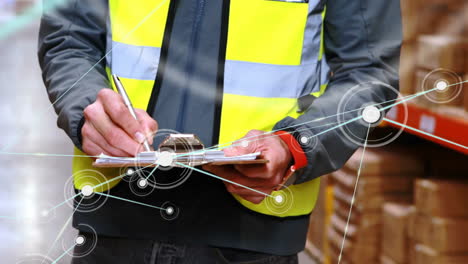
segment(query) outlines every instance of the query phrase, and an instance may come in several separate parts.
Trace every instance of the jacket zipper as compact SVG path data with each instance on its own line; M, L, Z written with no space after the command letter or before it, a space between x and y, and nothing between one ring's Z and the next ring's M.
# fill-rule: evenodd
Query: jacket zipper
M189 83L193 74L194 64L193 59L195 51L197 47L199 34L199 29L205 8L206 0L198 0L197 3L194 23L193 24L189 50L189 57L187 61L186 69L187 79ZM184 117L186 109L186 105L188 90L184 89L182 94L182 98L180 103L179 112L177 119L176 127L176 131L183 131L184 122Z
M169 46L170 46L170 38L172 34L172 31L175 18L175 13L178 5L177 1L170 1L165 31L164 33L163 40L158 68L157 74L156 75L154 84L149 102L148 101L147 111L149 115L154 117L156 105L163 80L165 72L165 67L167 59Z

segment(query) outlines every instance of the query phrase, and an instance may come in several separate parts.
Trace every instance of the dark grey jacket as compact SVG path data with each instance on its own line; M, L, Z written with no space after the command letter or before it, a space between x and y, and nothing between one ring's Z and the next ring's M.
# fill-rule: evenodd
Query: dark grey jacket
M297 119L287 118L278 121L275 129L287 128L298 137L302 135L311 136L316 135L311 142L304 144L303 148L307 155L309 165L299 173L297 183L305 182L340 168L358 147L358 143L364 140L368 127L361 122L353 122L337 129L332 129L337 125L358 116L361 111L352 111L371 103L382 103L396 98L398 87L398 67L401 41L400 0L320 0L327 9L324 27L324 39L325 55L332 72L326 93L310 103L307 97L299 101L306 113ZM106 35L106 23L108 13L106 0L70 0L57 9L45 12L42 18L39 43L39 61L43 71L43 78L50 98L58 115L58 125L66 132L77 147L81 147L80 133L83 117L83 109L94 101L99 90L110 86L105 71ZM297 232L297 240L279 248L273 244L255 245L248 243L249 235L231 244L215 240L207 243L282 254L297 252L304 243L307 219L296 220L289 233ZM209 37L219 35L221 1L205 1L203 24L199 29L199 53L213 53L212 47L215 42ZM147 109L159 123L161 128L180 129L184 132L199 132L199 128L185 120L192 120L189 114L200 115L188 110L186 115L165 118L172 113L170 109L156 109L163 104L158 101L154 109ZM183 22L190 24L191 15L200 0L178 1L179 18L176 17L172 31L177 32L178 25L182 28ZM162 87L159 95L165 103L172 98L176 98L179 90L188 88L174 87L169 83ZM188 57L194 59L193 66L196 70L197 62L201 65L211 65L207 61L197 60L197 54L179 54L179 58L171 58L171 47L169 47L168 63L174 63ZM287 221L267 220L256 214L244 222L249 223L254 218L274 222L271 227L285 228ZM203 134L206 142L214 142L214 136L211 131ZM194 74L196 78L215 78L217 69L213 68L214 76L203 76ZM178 43L184 43L184 35L171 35L170 38L180 38ZM188 91L189 100L197 101L197 97ZM200 102L210 111L214 111L207 102ZM187 87L192 87L196 82L187 80ZM296 237L283 233L275 237ZM208 119L217 117L209 114ZM317 120L307 124L299 125L313 120ZM256 225L250 224L252 229Z

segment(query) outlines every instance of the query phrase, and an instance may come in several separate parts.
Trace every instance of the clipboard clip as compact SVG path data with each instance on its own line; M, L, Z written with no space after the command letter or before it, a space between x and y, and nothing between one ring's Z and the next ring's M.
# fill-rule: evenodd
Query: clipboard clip
M203 151L205 147L199 137L194 134L169 134L158 147L159 152L170 150L172 152L178 154L193 152L199 151Z

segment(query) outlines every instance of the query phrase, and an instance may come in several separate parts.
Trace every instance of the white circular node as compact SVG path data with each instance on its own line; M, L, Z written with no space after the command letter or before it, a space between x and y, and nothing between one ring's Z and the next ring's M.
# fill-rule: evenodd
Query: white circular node
M300 138L300 142L303 144L306 144L307 143L309 139L305 136L303 136Z
M158 156L157 161L156 163L164 167L167 167L172 165L173 161L173 157L172 153L167 151L162 151Z
M382 115L381 111L375 106L369 106L365 107L362 113L362 117L364 121L370 124L376 123L377 122L381 119Z
M440 81L438 81L435 86L436 89L440 91L444 91L446 88L447 90L448 84L446 81L442 80Z
M275 199L276 203L281 203L285 200L284 199L282 195L276 195L274 199Z
M128 168L127 172L125 173L129 176L133 175L135 171L133 170L135 169L129 168Z
M249 146L249 142L246 140L245 140L241 142L241 146L245 148L247 148Z
M147 186L148 183L146 179L140 179L138 182L138 186L143 188Z
M85 185L82 189L82 191L81 191L83 195L83 196L88 197L92 195L94 191L94 188L93 187L89 185Z
M172 215L174 212L174 208L172 207L168 207L166 208L166 212L168 215Z
M78 245L83 245L85 241L85 238L83 236L79 236L75 239L75 243Z
M49 213L47 210L42 210L41 213L42 218L43 217L47 217Z

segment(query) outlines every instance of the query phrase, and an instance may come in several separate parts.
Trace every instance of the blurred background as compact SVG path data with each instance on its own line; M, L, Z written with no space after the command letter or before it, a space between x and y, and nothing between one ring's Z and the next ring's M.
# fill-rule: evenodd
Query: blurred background
M387 117L406 126L401 126L387 122L383 124L372 133L370 142L384 142L381 147L371 143L365 151L361 149L351 158L343 169L322 178L320 199L312 215L306 250L300 254L300 264L321 263L338 263L338 255L342 253L341 263L454 264L468 263L468 178L468 91L462 81L468 80L468 0L401 0L404 30L404 43L401 58L401 95L406 96L423 92L445 83L451 89L442 89L416 97L392 109ZM70 203L64 203L67 183L71 177L72 144L65 134L56 127L56 117L45 92L36 56L38 27L41 9L40 0L0 0L0 263L41 263L42 258L51 263L60 256L58 263L69 263L70 255L62 255L76 235L69 222L72 211ZM363 156L363 163L359 179L357 172Z
M61 155L72 154L72 144L68 138L56 125L56 115L48 100L42 80L37 58L37 37L39 25L40 1L26 0L0 0L0 134L0 263L41 263L41 255L52 261L64 252L63 241L73 241L76 233L69 224L65 225L72 212L72 208L67 204L61 206L45 215L41 213L65 201L64 190L66 181L71 178L71 158L60 156L42 156L38 153L60 154ZM62 263L69 263L69 257L65 256ZM54 243L56 236L60 238Z

